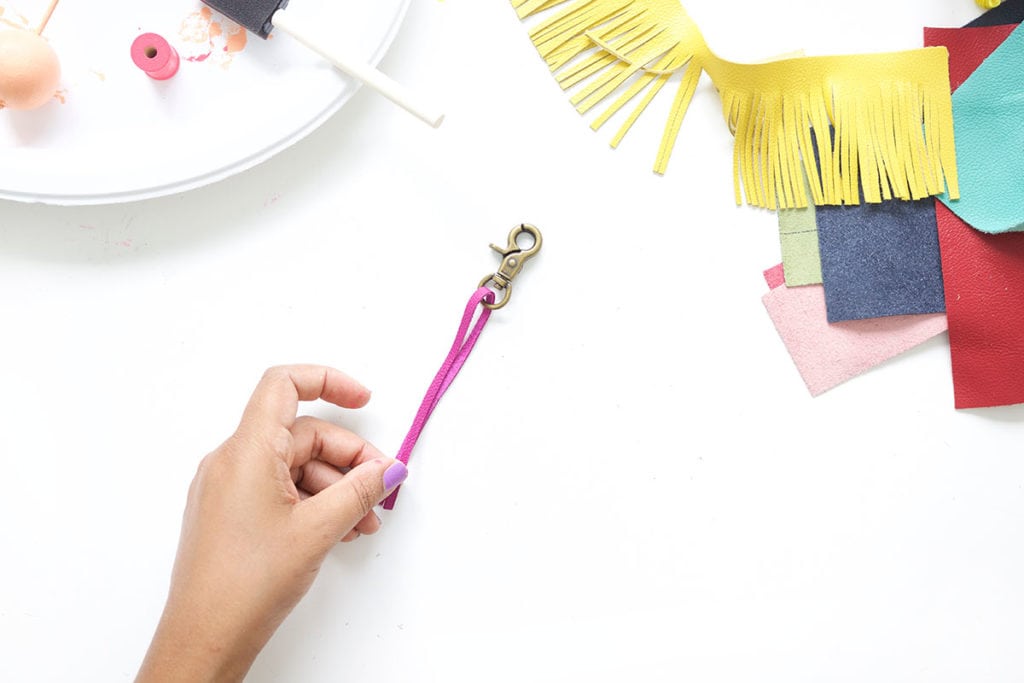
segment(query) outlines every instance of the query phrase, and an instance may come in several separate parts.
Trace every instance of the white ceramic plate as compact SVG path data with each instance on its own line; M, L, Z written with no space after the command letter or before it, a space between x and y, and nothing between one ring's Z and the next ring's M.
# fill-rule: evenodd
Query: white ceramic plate
M304 137L339 109L358 88L357 84L283 33L265 41L248 34L243 48L239 26L194 0L140 3L136 0L62 1L43 34L57 51L63 70L61 90L53 101L32 112L0 111L0 199L61 204L92 204L128 201L175 193L208 184L255 165ZM382 58L405 16L410 0L291 0L289 11L335 27L351 52L375 64ZM158 33L180 52L180 71L168 81L153 81L133 64L128 51L135 37L144 32ZM0 30L23 23L36 24L48 0L0 0Z

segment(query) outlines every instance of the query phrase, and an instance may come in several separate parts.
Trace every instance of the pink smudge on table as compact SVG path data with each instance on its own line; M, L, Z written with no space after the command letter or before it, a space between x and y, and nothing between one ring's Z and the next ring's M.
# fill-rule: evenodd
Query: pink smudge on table
M230 66L235 54L243 51L247 43L247 35L244 28L227 18L215 13L205 6L192 12L183 19L179 32L182 46L179 52L184 59L193 62L211 62L226 68Z

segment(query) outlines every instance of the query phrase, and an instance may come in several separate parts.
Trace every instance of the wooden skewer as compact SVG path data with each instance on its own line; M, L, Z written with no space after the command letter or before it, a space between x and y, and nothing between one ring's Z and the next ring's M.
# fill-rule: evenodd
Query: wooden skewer
M444 114L425 103L420 101L418 96L377 69L349 55L343 53L339 45L340 41L333 39L329 32L324 32L296 17L286 10L279 9L274 12L271 20L273 27L289 34L302 44L321 55L342 71L364 83L433 127L438 128L444 120Z
M59 1L60 0L51 0L43 18L35 32L37 35L41 35L49 21Z

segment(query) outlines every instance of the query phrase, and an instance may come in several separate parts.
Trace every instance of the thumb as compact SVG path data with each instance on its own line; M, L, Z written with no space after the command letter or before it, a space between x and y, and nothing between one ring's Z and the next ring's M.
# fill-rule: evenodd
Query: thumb
M331 538L331 542L337 542L393 490L405 480L408 472L406 466L400 461L389 458L374 458L351 469L340 480L303 502L313 520L313 524Z

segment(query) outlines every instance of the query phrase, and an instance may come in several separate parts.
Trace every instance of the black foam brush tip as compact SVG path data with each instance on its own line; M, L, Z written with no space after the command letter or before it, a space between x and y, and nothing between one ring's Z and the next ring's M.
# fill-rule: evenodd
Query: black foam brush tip
M228 17L251 32L256 34L265 39L269 36L273 28L272 17L277 10L285 8L289 0L203 0L208 5Z

